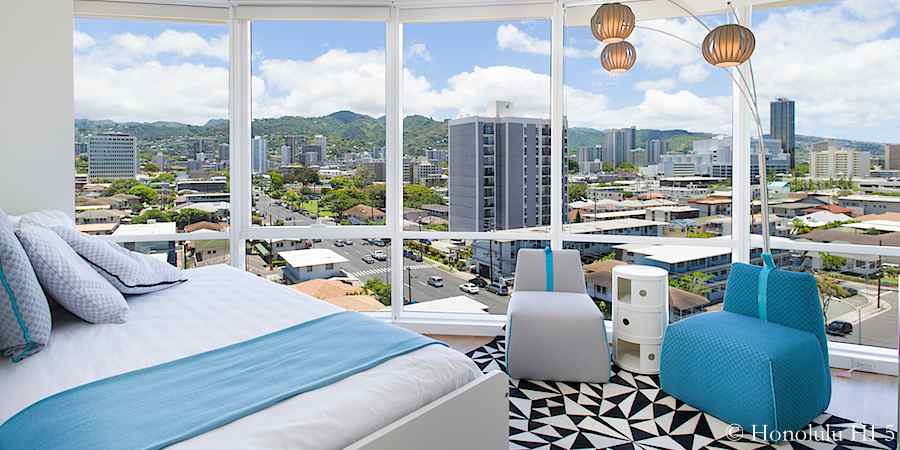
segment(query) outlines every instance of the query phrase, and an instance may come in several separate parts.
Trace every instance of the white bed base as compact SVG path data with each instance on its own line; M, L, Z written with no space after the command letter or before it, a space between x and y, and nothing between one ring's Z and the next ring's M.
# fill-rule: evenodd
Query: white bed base
M509 448L508 376L499 371L492 371L351 445L346 450L481 450L505 450Z

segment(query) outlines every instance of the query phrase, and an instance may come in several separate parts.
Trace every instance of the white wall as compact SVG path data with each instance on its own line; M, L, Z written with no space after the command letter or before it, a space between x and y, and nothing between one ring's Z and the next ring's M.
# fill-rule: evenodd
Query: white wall
M0 29L0 130L0 207L11 214L46 208L62 209L70 214L74 213L73 112L73 0L4 0L2 25Z

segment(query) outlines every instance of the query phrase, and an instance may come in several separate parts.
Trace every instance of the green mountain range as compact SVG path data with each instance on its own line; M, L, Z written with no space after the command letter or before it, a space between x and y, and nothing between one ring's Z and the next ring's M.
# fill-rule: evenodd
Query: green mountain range
M283 145L283 135L323 135L328 138L328 152L335 156L354 151L364 151L383 147L385 143L385 117L377 118L349 111L339 111L328 115L319 117L288 116L277 118L254 119L252 123L252 136L266 136L270 149L276 149ZM209 137L220 143L228 142L228 121L224 119L213 119L202 125L190 125L174 122L116 122L109 120L75 119L76 141L90 134L110 131L126 133L137 136L141 149L169 149L177 151L186 149L190 138ZM423 154L427 148L447 148L447 122L418 115L404 117L404 146L406 155L417 156ZM671 130L637 129L637 146L644 147L650 139L670 140L673 152L688 152L692 141L709 138L714 135L677 129ZM581 127L570 127L568 131L568 151L572 152L584 145L605 145L607 131ZM881 144L839 139L833 139L837 144L878 154L882 151ZM818 137L798 135L798 144L804 145L826 139Z

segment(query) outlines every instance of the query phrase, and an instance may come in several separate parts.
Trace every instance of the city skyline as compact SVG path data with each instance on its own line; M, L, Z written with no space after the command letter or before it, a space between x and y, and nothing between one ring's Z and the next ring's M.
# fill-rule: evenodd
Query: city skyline
M227 41L224 26L127 22L129 31L113 21L78 19L76 23L76 117L139 121L170 120L196 124L227 116ZM549 21L413 24L405 25L406 111L443 119L485 113L484 99L469 92L487 92L515 101L523 115L549 117ZM824 39L816 45L827 58L804 64L823 69L836 60L857 62L879 46L899 46L895 7L887 17L869 17L852 1L754 13L760 48L754 60L758 73L778 73L779 77L759 77L762 103L784 95L803 105L797 124L797 134L881 142L897 142L896 131L890 126L900 104L888 73L856 73L858 84L868 90L830 89L836 81L824 76L827 70L813 70L813 78L796 81L796 55L769 54L785 42L806 42L812 38L800 25L784 31L785 19L826 22L840 29L867 29L867 34ZM647 33L636 35L639 57L638 67L627 75L612 78L600 72L593 55L597 49L586 28L566 28L566 85L567 115L570 125L602 129L631 127L729 133L731 93L727 76L697 69L698 55L685 59L692 49L681 49ZM254 117L289 115L312 117L347 109L377 117L384 114L383 23L254 23ZM148 85L168 94L175 89L159 79L174 72L189 86L157 101L142 99ZM686 20L675 19L653 24L691 37L694 32ZM129 109L102 93L109 92L131 100L141 99L143 104ZM311 83L323 87L321 96L301 88ZM497 81L513 77L520 81L515 88ZM285 74L302 74L292 81ZM304 41L290 38L303 33Z

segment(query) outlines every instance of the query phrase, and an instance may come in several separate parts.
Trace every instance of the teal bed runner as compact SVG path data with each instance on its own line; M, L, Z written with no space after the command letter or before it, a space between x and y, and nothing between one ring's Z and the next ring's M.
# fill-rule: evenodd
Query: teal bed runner
M240 343L155 366L126 373L76 387L41 400L23 410L0 426L0 448L5 450L116 449L158 449L186 440L234 421L297 395L326 386L399 356L426 346L443 343L353 312L339 312Z

